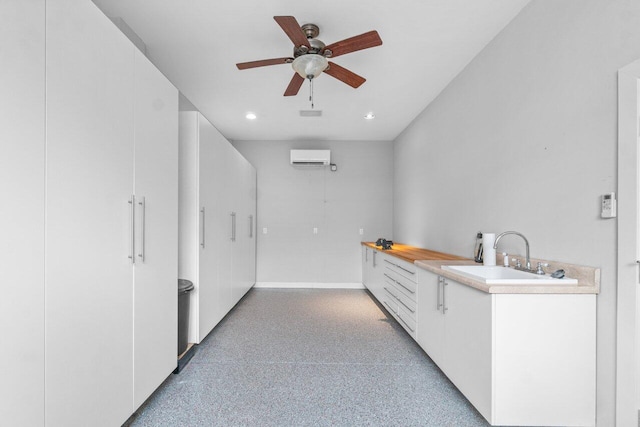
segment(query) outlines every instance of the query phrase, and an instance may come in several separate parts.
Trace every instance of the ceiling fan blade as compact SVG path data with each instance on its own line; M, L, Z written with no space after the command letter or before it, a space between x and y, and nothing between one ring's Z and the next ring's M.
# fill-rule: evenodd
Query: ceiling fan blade
M382 41L377 31L374 30L366 33L333 43L325 47L325 51L329 49L332 53L332 58L349 53L377 46L382 45Z
M299 91L305 79L302 77L297 73L295 73L286 90L285 91L284 96L296 96Z
M259 67L266 66L284 64L294 59L289 57L285 57L283 58L277 58L261 60L241 63L236 64L237 68L241 70Z
M303 45L309 48L311 48L306 36L302 30L301 27L297 21L294 16L274 16L274 20L278 23L296 47L302 46Z
M367 80L349 70L334 63L330 62L328 68L324 72L354 88L358 88Z

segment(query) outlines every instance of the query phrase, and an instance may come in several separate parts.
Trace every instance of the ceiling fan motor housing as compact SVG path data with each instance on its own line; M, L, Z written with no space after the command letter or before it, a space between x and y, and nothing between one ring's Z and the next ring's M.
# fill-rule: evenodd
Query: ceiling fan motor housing
M294 57L296 57L307 54L318 54L323 55L326 57L331 57L331 51L325 50L325 43L320 40L316 38L319 33L319 27L314 24L306 24L302 26L301 25L301 29L306 36L310 47L303 45L294 47Z

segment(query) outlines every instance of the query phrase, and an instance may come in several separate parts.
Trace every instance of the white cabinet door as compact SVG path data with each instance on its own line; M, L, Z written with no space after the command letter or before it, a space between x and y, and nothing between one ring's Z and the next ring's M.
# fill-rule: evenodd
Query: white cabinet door
M135 103L134 107L135 187L133 192L136 196L136 257L134 281L134 410L139 407L175 368L177 352L177 279L178 171L177 167L178 151L178 93L168 80L136 49L135 56Z
M370 290L378 300L381 300L384 292L384 264L383 259L384 255L376 250L372 250L371 279L371 285Z
M218 145L215 128L198 113L199 163L199 175L198 179L199 187L199 230L200 234L199 249L199 267L198 290L199 335L197 342L201 341L221 319L224 308L220 289L221 285L219 271L221 267L219 257L219 236L217 228L217 213L220 207L220 201L217 194L219 166Z
M249 217L248 222L249 233L245 259L246 259L247 281L245 285L245 293L249 291L256 281L256 252L257 248L256 244L257 240L257 170L249 163L249 184L247 189L245 189L245 196L247 199Z
M238 253L240 264L240 276L238 300L252 287L255 282L255 207L256 181L256 171L250 163L239 155L241 159L242 186L239 190L240 200L241 201L237 220L237 235Z
M497 425L536 425L595 426L596 411L596 295L522 294L496 294L494 314L494 412L490 421Z
M46 347L45 369L46 421L47 426L80 426L88 424L110 426L122 424L133 411L133 331L132 270L130 256L131 229L130 206L133 178L133 65L134 47L92 3L85 1L59 0L47 3L46 30L47 52L46 56L47 166L45 305Z
M487 419L491 419L492 349L492 307L493 295L472 288L445 278L444 295L445 299L444 324L444 353L441 367L449 378L469 400Z
M365 287L369 289L370 273L371 251L368 247L363 245L362 248L362 282Z
M0 363L3 368L0 386L0 423L15 426L31 426L42 425L44 420L44 272L45 132L45 112L43 108L45 91L45 5L44 1L9 0L0 2L0 98L0 115L2 122L0 130L0 192L3 201L0 210L0 247L2 294L0 298L0 336L3 342Z
M245 214L245 203L244 190L248 185L248 163L232 146L229 154L231 162L234 166L233 171L229 176L233 179L234 185L234 191L232 195L231 209L234 215L233 224L232 247L232 307L243 296L243 283L244 269L246 262L243 258L245 233L246 229Z
M234 222L237 228L237 217L232 217L235 192L238 184L235 174L237 166L234 162L233 149L228 142L215 128L215 157L214 164L215 174L213 178L216 205L212 228L214 226L216 254L218 264L219 294L221 313L220 319L233 307L233 260L233 247Z
M417 269L418 281L416 293L416 318L417 326L416 340L434 362L440 366L444 360L444 325L445 317L442 306L443 290L437 275L422 269Z

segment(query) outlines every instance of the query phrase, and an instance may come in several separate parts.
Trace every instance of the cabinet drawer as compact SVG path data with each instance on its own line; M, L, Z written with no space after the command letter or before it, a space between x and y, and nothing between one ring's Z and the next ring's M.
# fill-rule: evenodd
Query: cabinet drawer
M407 313L411 318L415 320L416 306L416 302L415 295L412 297L409 296L401 289L396 292L396 296L399 304Z
M381 294L381 302L385 309L389 311L391 314L396 315L398 310L398 305L396 299L389 289L389 285L386 285L383 290Z
M415 316L400 303L399 304L398 299L395 294L399 293L390 285L385 285L382 300L383 305L405 330L415 339L416 323Z
M399 322L406 331L415 339L416 327L416 321L403 306L399 304L397 313L395 313L397 318L399 319Z
M386 268L383 274L386 280L390 280L403 290L414 302L416 298L415 294L416 290L416 282L413 281L397 273L390 268Z
M416 304L415 297L413 298L406 294L406 290L395 283L394 281L387 277L385 277L385 289L393 298L398 305L403 307L407 312L412 319L415 320Z
M416 268L414 264L404 261L392 256L386 255L384 259L385 266L406 277L416 282Z

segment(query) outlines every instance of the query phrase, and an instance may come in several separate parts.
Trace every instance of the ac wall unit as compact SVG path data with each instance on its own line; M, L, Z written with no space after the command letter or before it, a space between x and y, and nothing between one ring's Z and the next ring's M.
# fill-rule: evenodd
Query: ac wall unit
M305 166L328 166L330 163L330 150L308 150L292 149L290 152L290 162L292 165Z

